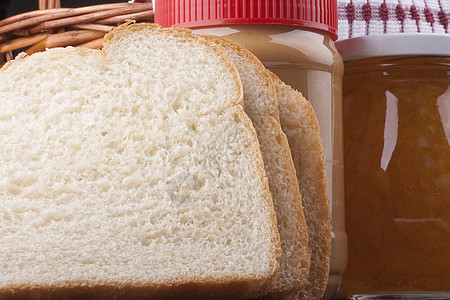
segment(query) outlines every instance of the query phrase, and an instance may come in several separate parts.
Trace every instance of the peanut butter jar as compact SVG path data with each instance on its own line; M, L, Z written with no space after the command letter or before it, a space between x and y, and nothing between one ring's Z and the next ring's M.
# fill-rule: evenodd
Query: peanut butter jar
M385 299L424 297L423 299L450 299L450 289L450 35L403 33L368 36L339 41L337 45L345 61L345 71L343 80L346 223L348 238L348 267L343 277L342 290L347 295L365 295L354 299L371 299L367 294L382 293Z
M155 22L163 26L174 26L191 28L194 33L216 35L225 37L239 43L255 54L267 68L276 74L286 83L302 93L311 103L318 118L326 160L328 192L331 210L332 238L330 271L328 285L323 298L328 299L334 295L338 287L347 262L347 239L344 226L343 138L342 111L342 87L343 65L342 59L334 44L337 37L337 0L323 0L307 1L303 0L273 1L238 0L224 1L203 0L196 1L178 0L176 1L157 1L155 9Z

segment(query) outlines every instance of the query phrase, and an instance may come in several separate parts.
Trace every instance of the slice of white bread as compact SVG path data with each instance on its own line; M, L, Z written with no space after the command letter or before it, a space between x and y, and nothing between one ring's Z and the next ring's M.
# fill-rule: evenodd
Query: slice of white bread
M311 265L307 283L300 292L299 299L320 299L323 295L327 284L330 266L331 242L330 206L328 197L325 160L319 125L311 103L304 98L301 93L284 84L277 76L269 71L276 86L279 105L281 126L287 136L292 154L302 198L308 231L309 243L308 247L311 252Z
M266 298L277 299L284 299L295 298L308 277L310 256L307 249L308 241L305 218L294 166L288 141L280 126L278 105L275 87L269 74L261 62L249 51L238 44L227 39L209 36L210 39L223 48L234 62L241 76L244 93L244 107L256 130L267 174L277 216L282 251L280 263L280 270L272 287Z
M128 24L119 27L106 36L103 51L78 48L58 48L17 59L0 70L0 297L47 298L116 298L131 299L142 296L148 298L247 298L265 295L278 268L281 249L273 204L255 131L242 106L242 87L237 70L223 50L187 30L162 28L148 24Z

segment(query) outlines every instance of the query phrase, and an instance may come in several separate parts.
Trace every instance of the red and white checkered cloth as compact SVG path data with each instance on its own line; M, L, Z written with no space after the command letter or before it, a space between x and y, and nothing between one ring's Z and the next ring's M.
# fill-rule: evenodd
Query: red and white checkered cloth
M450 0L338 0L338 32L339 40L367 35L394 33L427 33L450 34L449 22L450 18Z

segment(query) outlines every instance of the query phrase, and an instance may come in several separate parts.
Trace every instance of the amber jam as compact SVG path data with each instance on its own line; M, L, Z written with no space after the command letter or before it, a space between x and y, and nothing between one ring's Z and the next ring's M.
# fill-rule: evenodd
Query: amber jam
M363 59L346 62L343 83L344 113L345 209L348 240L348 266L343 278L342 289L346 295L381 292L422 291L450 291L450 58L443 56L392 56Z

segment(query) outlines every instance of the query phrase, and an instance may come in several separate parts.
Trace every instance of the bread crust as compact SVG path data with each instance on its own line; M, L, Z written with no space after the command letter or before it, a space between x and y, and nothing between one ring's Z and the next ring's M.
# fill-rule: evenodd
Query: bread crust
M330 268L331 244L331 215L328 194L325 158L321 138L319 124L312 105L301 94L282 82L276 75L270 72L277 88L277 92L279 96L280 114L281 125L288 138L292 153L300 188L304 203L304 208L309 237L309 249L311 253L311 266L308 281L299 294L299 299L320 299L325 291Z
M125 300L132 299L247 299L254 298L255 294L251 291L261 287L259 278L233 278L233 281L228 278L221 280L213 280L207 279L201 280L179 281L156 283L150 285L144 282L131 282L127 283L121 282L71 282L48 285L34 285L8 286L0 288L0 299L53 299L57 300L64 299L71 299L75 300L84 299L121 299Z
M266 293L272 280L279 268L279 262L281 253L280 242L272 199L261 153L255 130L243 107L243 92L239 74L235 66L226 53L219 47L208 42L205 38L191 34L190 30L174 28L165 29L154 24L134 23L127 23L118 27L105 36L105 45L101 52L104 56L112 44L120 39L121 35L126 35L133 31L139 31L148 30L155 34L168 34L181 39L207 47L216 53L222 64L226 65L233 75L237 87L239 87L238 95L232 104L232 110L235 115L236 123L240 123L249 142L247 150L252 160L257 167L257 176L264 190L264 200L266 217L270 220L266 225L270 230L271 245L270 249L272 258L268 272L260 277L238 277L231 275L218 278L182 278L178 280L152 283L144 282L65 282L60 284L40 285L15 285L0 287L0 298L41 298L56 299L91 298L100 299L104 298L131 299L155 298L160 299L187 299L194 298L231 299L255 297ZM75 49L81 53L98 53L99 50L87 50L80 48ZM13 66L12 62L2 70Z
M310 256L307 250L308 238L305 217L291 153L287 138L280 126L278 104L275 86L265 67L255 55L237 43L226 39L213 36L206 37L225 49L229 53L233 53L246 63L247 70L240 69L241 77L247 76L248 71L254 72L263 83L263 88L266 96L253 99L249 96L244 85L244 107L256 130L262 153L277 216L279 222L278 227L282 241L281 268L269 292L264 298L271 299L279 299L296 296L308 277ZM288 279L287 271L293 265L298 268L297 273Z

